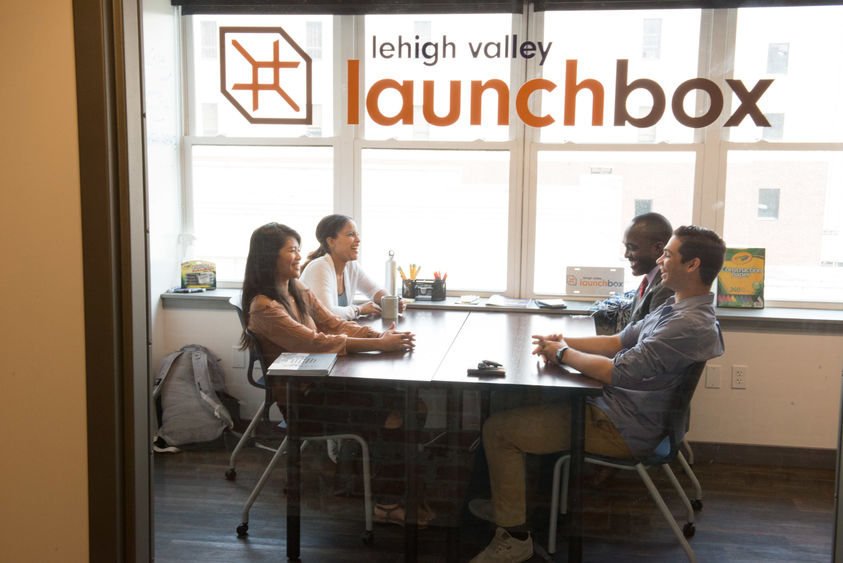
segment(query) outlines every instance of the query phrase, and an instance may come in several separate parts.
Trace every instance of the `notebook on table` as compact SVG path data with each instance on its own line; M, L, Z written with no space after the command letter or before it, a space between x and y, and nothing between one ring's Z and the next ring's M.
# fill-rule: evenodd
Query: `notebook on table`
M267 375L274 376L289 376L293 375L312 376L329 375L337 359L337 354L333 353L282 353L278 357L272 364L267 371Z

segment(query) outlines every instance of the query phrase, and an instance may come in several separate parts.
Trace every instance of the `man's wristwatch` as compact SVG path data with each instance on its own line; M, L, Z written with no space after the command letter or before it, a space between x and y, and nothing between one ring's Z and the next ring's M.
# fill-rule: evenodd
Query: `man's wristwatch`
M569 349L569 345L563 345L557 352L555 357L556 361L559 365L563 363L563 357L565 352Z

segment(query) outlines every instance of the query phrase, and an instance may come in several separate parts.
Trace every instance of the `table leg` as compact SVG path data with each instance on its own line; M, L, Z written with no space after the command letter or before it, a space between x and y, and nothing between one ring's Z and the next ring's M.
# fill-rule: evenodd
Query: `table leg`
M416 413L418 409L418 386L414 383L407 383L405 390L404 426L405 430L405 475L406 491L405 514L405 545L404 554L406 563L414 563L417 559L417 546L418 538L417 517L419 501L416 462L418 455L417 448L418 438Z
M585 397L578 393L571 393L571 464L568 497L569 506L567 522L569 547L568 554L568 561L578 563L582 561L582 488L585 442Z
M446 458L452 465L450 473L450 481L455 487L460 478L459 463L460 436L462 429L461 419L463 414L463 390L454 386L448 386L447 391L446 429L447 433L447 446L448 454ZM459 559L459 510L451 510L448 515L446 543L448 563L457 563Z
M300 556L300 536L301 524L300 520L301 504L301 465L299 419L299 385L288 380L286 384L287 396L287 458L287 477L285 491L287 502L287 557L291 560L298 560Z

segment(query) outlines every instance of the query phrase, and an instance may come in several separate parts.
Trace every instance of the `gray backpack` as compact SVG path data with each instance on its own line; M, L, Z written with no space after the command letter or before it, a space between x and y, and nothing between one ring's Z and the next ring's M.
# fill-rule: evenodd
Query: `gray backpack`
M160 398L161 406L160 425L156 435L171 445L179 445L216 440L226 428L231 429L233 425L232 417L220 398L221 394L227 398L223 373L219 365L219 359L207 348L195 344L186 346L162 359L153 392L153 399Z

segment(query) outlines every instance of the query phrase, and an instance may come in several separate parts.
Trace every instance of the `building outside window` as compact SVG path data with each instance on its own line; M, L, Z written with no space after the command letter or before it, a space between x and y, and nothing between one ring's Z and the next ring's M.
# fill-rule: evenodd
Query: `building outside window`
M218 55L218 31L215 21L201 21L200 27L201 49L202 57L211 59L215 59Z
M769 219L777 219L779 215L779 207L780 189L776 188L760 188L758 194L758 218Z
M307 53L314 59L322 59L322 22L318 21L308 21L306 24L306 37Z
M768 49L767 72L771 74L786 74L788 70L789 43L770 43Z
M661 50L661 30L662 20L659 18L645 18L643 21L642 46L642 58L647 59L659 59Z
M649 213L653 211L653 201L650 199L636 199L634 203L634 216L643 215L641 214Z

